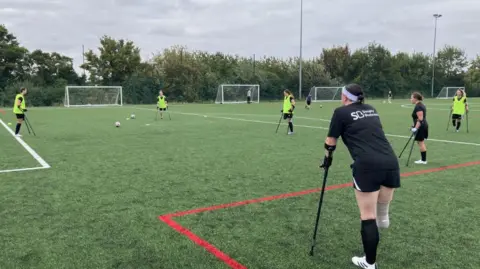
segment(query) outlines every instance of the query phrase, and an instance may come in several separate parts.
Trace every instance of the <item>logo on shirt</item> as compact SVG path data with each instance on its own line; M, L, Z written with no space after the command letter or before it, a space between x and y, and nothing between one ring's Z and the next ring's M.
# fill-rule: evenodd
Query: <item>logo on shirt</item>
M358 110L351 113L352 119L355 121L359 119L370 117L378 117L378 114L374 111L376 110Z

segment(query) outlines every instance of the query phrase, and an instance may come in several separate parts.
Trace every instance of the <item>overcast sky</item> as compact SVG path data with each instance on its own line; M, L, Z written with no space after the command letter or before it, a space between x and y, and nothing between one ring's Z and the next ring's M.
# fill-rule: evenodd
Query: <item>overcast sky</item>
M262 55L285 57L299 55L300 15L300 0L0 0L0 24L5 24L28 50L41 49L47 51L57 51L73 58L75 67L82 62L82 43L86 49L96 49L99 44L99 38L104 35L132 40L140 47L144 58L175 44L185 45L192 49L215 51L258 57ZM437 48L450 44L463 48L471 59L480 52L480 0L304 0L303 25L303 54L305 58L320 55L321 48L347 43L353 48L362 47L373 41L383 44L393 52L402 51L410 52L417 51L431 53L433 49L434 21L433 14L440 13L444 16L438 20Z

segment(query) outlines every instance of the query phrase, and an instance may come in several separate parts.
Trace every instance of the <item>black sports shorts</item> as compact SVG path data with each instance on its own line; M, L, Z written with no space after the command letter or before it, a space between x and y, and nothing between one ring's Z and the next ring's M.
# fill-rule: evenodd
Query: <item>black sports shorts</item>
M16 118L19 119L24 119L25 118L25 114L16 114Z
M293 118L293 114L291 113L285 113L283 114L283 118L285 121L288 117L289 119Z
M352 167L353 183L353 187L357 190L361 192L374 192L380 190L381 186L392 188L400 188L400 169L388 170L368 170L356 169Z
M462 115L458 114L452 114L452 119L462 119Z
M166 111L166 108L158 108L158 110L162 111Z
M418 129L416 134L415 137L415 141L425 141L423 140L428 139L428 126L423 126Z
M248 103L251 99L251 97L247 97L247 98Z
M306 101L307 105L311 105L311 101L307 101L309 100Z

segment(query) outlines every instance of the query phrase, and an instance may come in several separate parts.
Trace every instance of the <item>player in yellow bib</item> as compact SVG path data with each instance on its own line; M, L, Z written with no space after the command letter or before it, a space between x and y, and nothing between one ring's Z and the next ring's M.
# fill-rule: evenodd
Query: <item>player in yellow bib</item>
M166 96L164 95L162 90L160 90L159 95L157 98L157 108L160 112L161 119L163 119L163 115L162 111L166 111L168 107L168 103L166 99Z
M283 108L281 112L283 113L283 118L284 120L288 120L289 131L288 132L289 135L293 134L293 124L292 120L295 107L295 100L293 94L288 90L284 90L284 97Z
M15 131L15 135L19 137L21 137L21 135L19 134L21 126L25 118L25 114L23 113L27 112L25 98L26 93L27 95L27 89L25 88L21 88L19 93L15 96L15 99L13 109L13 113L15 114L17 119L17 123Z
M456 132L460 132L459 131L461 124L461 120L462 120L465 113L468 112L468 105L466 96L465 92L461 89L457 89L456 96L453 97L452 112L452 125L456 128Z

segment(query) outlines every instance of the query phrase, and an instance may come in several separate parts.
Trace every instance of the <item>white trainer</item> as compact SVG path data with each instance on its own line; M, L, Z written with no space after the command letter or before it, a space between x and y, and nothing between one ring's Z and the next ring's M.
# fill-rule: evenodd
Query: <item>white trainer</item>
M417 164L427 164L427 161L418 160L413 163Z
M22 137L22 135L21 134L17 134L14 136L18 137Z
M352 259L352 263L361 268L368 269L377 269L376 263L372 265L368 263L367 264L365 256L362 257L353 257Z

